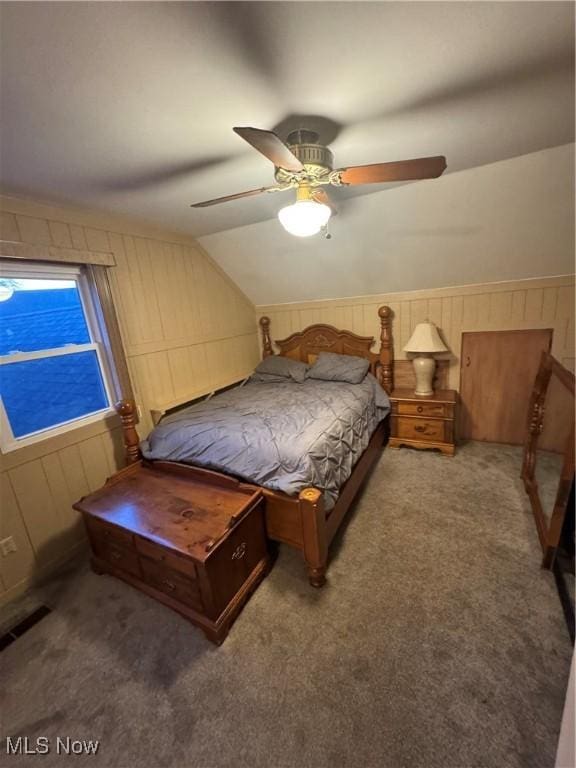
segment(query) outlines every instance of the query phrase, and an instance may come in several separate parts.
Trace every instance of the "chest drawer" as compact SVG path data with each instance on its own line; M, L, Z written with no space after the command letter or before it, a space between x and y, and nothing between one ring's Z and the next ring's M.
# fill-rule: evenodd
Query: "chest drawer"
M444 442L446 438L445 433L445 422L441 420L436 420L410 417L406 418L398 417L396 426L397 436L401 438L415 440L435 442Z
M192 560L182 557L172 552L141 537L136 537L136 548L139 553L149 558L157 563L179 572L192 579L196 579L197 575L196 568Z
M406 402L397 402L397 413L401 415L406 415L428 417L447 417L449 416L447 404L441 403L428 403Z
M140 576L140 570L138 557L134 550L118 546L111 541L101 538L92 538L92 548L97 557L105 561L115 568L135 576Z
M174 599L199 611L203 610L200 592L196 581L155 561L142 557L140 561L143 579L146 583Z
M90 537L93 542L97 540L110 543L122 547L129 548L133 548L133 536L130 532L116 526L110 525L98 519L90 517L84 517Z

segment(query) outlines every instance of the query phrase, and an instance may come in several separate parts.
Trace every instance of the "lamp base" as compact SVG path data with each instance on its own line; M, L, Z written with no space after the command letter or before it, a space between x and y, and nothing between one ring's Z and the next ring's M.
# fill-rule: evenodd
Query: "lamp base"
M415 395L420 396L430 396L434 394L432 385L436 364L435 359L431 356L421 355L413 359L413 364L416 380L416 384Z

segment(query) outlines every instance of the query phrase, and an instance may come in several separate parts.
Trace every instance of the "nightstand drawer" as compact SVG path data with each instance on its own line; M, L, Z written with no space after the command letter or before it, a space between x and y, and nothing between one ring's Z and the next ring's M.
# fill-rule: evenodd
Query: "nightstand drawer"
M445 421L439 420L409 417L405 418L397 417L396 431L397 437L411 440L415 440L435 442L445 442Z
M455 390L440 390L428 397L416 398L413 389L397 389L392 392L390 399L392 404L391 431L389 443L391 448L399 448L403 445L419 449L437 449L446 455L453 456L455 451L454 434L454 425L456 416L457 396Z
M439 403L421 403L421 404L413 402L397 402L397 411L399 414L428 417L447 417L449 416L447 404Z

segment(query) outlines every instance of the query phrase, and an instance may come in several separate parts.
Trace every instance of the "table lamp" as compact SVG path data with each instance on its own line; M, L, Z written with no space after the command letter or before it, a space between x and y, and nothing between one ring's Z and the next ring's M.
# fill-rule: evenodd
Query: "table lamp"
M441 339L435 324L426 321L417 325L410 339L404 348L404 352L417 353L413 361L416 383L415 396L430 396L434 394L432 385L436 364L433 353L449 351Z

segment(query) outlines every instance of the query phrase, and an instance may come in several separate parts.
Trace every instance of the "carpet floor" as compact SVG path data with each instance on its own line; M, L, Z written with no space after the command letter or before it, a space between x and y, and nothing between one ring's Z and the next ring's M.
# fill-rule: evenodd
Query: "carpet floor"
M328 585L320 591L309 587L299 554L283 546L271 574L256 591L220 649L208 643L202 634L173 612L111 577L93 575L85 564L49 585L41 596L54 610L0 654L2 735L53 738L51 752L38 761L45 768L67 764L130 768L212 768L247 766L254 768L547 768L553 767L572 650L552 574L540 570L540 552L532 516L519 478L520 450L488 444L467 444L452 459L430 452L386 449L332 550ZM96 756L67 758L55 753L55 737L100 740ZM30 758L11 756L6 765L29 765Z

